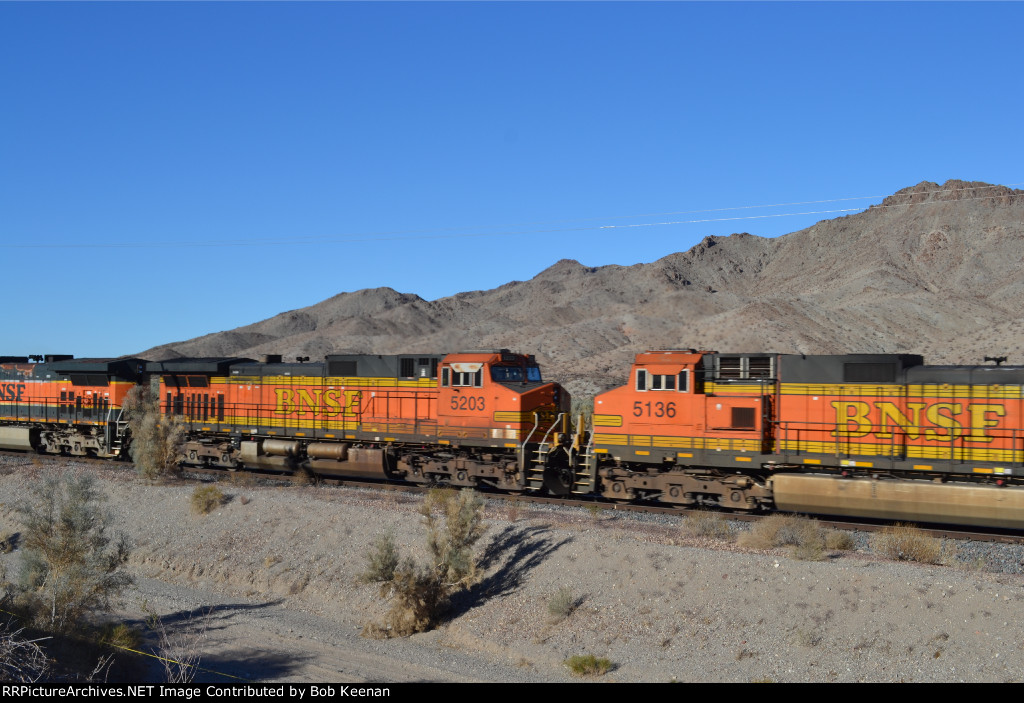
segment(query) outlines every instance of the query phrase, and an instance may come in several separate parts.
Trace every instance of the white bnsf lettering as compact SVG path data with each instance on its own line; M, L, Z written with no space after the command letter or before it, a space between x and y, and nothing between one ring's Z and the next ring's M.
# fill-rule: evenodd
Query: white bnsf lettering
M375 688L367 687L363 688L351 686L340 686L338 696L365 697L390 697L390 689L386 688Z

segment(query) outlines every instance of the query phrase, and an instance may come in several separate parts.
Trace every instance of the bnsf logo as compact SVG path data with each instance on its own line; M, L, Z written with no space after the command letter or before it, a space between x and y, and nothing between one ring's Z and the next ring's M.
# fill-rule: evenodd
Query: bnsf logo
M997 427L1008 412L1003 405L986 403L940 403L906 402L906 413L893 402L879 401L872 403L856 401L831 401L835 410L837 430L831 433L833 437L864 437L871 434L880 439L892 438L894 429L898 428L910 439L922 438L928 441L946 441L962 437L964 441L989 443L996 438L985 431L989 428Z
M26 387L25 384L4 383L0 385L0 400L15 401L22 401L24 392Z
M314 390L283 388L275 388L276 400L276 414L285 415L296 413L305 413L322 414L330 417L343 413L348 408L350 414L354 413L359 403L361 391L355 390L342 391L333 389L325 390Z

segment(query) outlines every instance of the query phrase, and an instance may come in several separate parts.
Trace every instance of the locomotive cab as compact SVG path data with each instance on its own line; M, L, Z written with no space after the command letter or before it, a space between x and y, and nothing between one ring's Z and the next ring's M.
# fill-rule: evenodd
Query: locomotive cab
M655 499L668 503L718 505L744 510L754 510L771 496L765 485L735 471L760 465L772 424L770 415L776 363L772 354L721 354L691 350L648 351L637 355L626 384L595 397L592 450L587 458L591 481L600 481L602 495L614 500Z
M565 431L556 427L556 423L565 423L569 405L569 396L559 385L543 381L540 369L533 357L504 350L494 351L471 351L448 355L442 362L439 371L438 435L474 445L481 440L491 446L512 448L536 435L537 440L552 431Z

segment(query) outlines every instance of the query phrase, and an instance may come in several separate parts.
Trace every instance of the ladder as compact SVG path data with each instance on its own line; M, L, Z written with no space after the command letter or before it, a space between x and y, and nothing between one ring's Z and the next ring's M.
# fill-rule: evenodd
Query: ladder
M118 409L110 408L108 411L105 430L105 441L108 454L113 455L120 455L122 449L124 444L124 439L128 426L128 422L124 418L122 409Z
M553 446L548 440L551 434L561 421L565 413L560 413L548 429L534 450L528 466L521 467L525 469L526 486L527 490L540 490L544 488L544 481L549 455ZM534 413L535 423L534 427L520 448L521 462L525 462L525 452L530 439L538 428L539 420L537 413Z

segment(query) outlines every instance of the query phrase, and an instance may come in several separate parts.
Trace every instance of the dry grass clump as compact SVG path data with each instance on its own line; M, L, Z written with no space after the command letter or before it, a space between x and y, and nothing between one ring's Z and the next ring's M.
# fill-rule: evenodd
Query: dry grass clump
M774 514L754 524L751 530L740 535L737 541L739 546L754 549L771 549L788 546L793 547L792 554L794 558L814 561L824 559L826 555L826 544L824 531L816 522L806 518L790 515Z
M123 623L108 623L101 628L99 635L99 640L101 644L117 648L137 649L142 641L142 636L139 630Z
M694 537L706 537L725 540L732 539L734 530L722 513L705 510L700 510L689 513L681 524L681 531L685 536Z
M936 564L953 557L951 550L944 549L942 540L930 536L915 526L901 523L891 527L887 527L873 535L871 539L871 546L878 553L888 558L899 561L910 561L928 564Z
M209 513L226 502L226 496L216 485L203 485L196 487L191 497L191 504L192 512L200 515L204 515Z
M854 549L856 545L854 538L847 532L834 529L829 529L825 531L825 546L828 550L835 551L849 551Z
M581 599L577 598L569 587L563 585L556 593L552 595L548 602L548 612L555 620L561 620L572 614L579 605Z
M590 676L603 675L614 668L614 664L607 658L598 658L593 655L576 655L567 659L564 663L570 671L579 676Z

